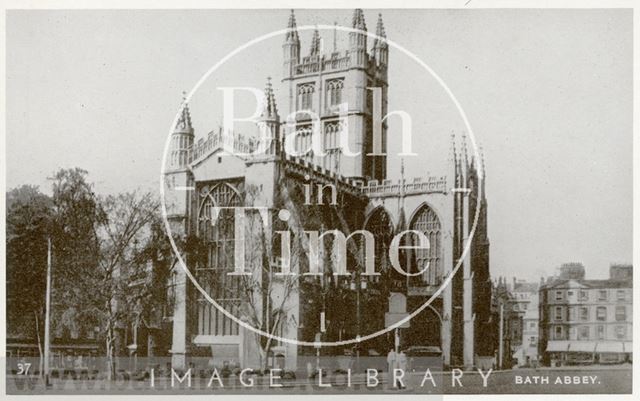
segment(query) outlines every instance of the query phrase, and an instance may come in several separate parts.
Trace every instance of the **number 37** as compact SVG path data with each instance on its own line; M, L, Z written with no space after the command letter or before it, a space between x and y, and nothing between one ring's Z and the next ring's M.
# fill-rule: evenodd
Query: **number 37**
M31 365L31 363L18 363L18 369L19 369L17 373L19 375L27 375L30 367Z

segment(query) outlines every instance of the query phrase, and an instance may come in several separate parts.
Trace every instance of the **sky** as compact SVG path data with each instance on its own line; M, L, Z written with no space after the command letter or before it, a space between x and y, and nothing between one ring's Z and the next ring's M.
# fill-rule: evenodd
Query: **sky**
M368 29L374 31L378 12L382 12L388 38L422 59L447 85L463 107L485 158L492 275L535 280L553 274L562 262L583 262L589 278L607 278L609 263L632 261L632 11L623 9L563 10L512 9L460 10L385 10L364 10ZM7 184L8 189L24 184L39 185L44 192L50 192L49 176L60 167L83 167L99 193L112 193L140 188L157 190L163 147L182 96L223 56L249 40L286 27L289 10L242 10L28 11L7 11ZM389 58L389 110L405 110L412 116L414 148L420 156L405 159L407 177L440 172L453 134L460 136L467 130L448 96L432 76L393 46ZM275 37L251 47L223 66L195 94L190 104L197 138L216 128L222 119L218 86L264 86L267 76L272 76L280 109L284 109L283 91L277 86L282 74L282 37ZM350 26L352 10L295 10L298 26L320 24ZM398 152L397 121L389 122L390 154ZM389 175L398 177L399 157L389 156ZM301 34L303 55L307 53L311 30ZM325 48L332 46L333 32L321 31ZM241 97L240 114L252 103ZM338 49L345 42L338 33Z

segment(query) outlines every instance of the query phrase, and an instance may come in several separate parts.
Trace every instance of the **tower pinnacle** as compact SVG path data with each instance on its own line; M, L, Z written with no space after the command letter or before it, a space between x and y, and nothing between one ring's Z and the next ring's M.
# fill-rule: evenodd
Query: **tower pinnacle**
M193 130L188 102L186 100L186 92L183 91L182 95L183 95L181 106L180 115L176 123L174 130L174 132L189 133L193 134Z
M321 40L319 32L317 28L315 29L314 30L312 40L311 39L310 55L318 55L321 51Z
M271 81L271 77L267 77L267 81L264 92L265 96L263 110L260 117L264 120L277 120L279 119L275 97Z
M366 31L367 30L363 12L362 9L355 9L354 12L352 19L352 26L353 28Z
M382 46L387 47L387 42L379 38L386 38L386 34L382 18L382 14L378 14L378 19L376 27L376 36L377 36L374 41L374 48L378 46Z
M300 43L294 12L292 9L288 22L288 28L283 46L283 53L284 57L283 64L283 77L287 78L292 76L296 65L300 62Z
M373 42L372 52L378 66L387 66L388 62L388 45L386 41L386 34L383 23L382 18L382 14L379 14L376 29L376 36Z
M291 11L288 22L288 26L287 27L289 30L286 35L286 41L289 42L289 41L294 42L299 42L299 37L298 35L296 21L294 11L292 8Z

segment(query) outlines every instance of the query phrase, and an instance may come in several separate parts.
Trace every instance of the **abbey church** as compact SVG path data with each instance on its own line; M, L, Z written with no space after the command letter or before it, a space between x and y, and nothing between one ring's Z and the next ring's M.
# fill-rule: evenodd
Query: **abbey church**
M175 369L184 369L192 358L208 357L216 367L228 363L241 367L298 369L304 356L385 355L397 340L401 349L419 346L438 347L446 366L470 368L478 365L478 358L494 356L494 344L488 333L491 326L491 288L487 226L487 204L482 177L483 162L467 155L466 145L452 145L442 175L414 177L388 177L386 153L389 126L384 122L377 131L382 145L376 150L374 114L387 115L388 71L392 66L382 16L378 18L374 36L369 36L363 12L357 8L353 13L347 48L324 54L317 29L303 52L294 12L289 15L287 32L284 36L281 78L265 84L263 109L257 126L271 138L262 152L257 139L216 129L196 137L187 103L183 104L170 143L165 172L165 198L167 216L174 235L196 239L197 244L182 253L189 275L176 260L172 282L173 311L172 362ZM406 230L420 232L430 241L427 248L416 247L412 235L402 236L398 258L406 275L393 268L390 253L394 237ZM397 330L385 330L393 321L420 309L419 313ZM314 151L314 124L319 127L321 152ZM373 255L375 274L366 274L366 255ZM287 96L277 100L272 85L278 85ZM284 124L285 116L295 115L294 124ZM473 237L469 236L475 218L478 222ZM365 241L362 232L372 233L372 241ZM351 152L345 155L343 143L347 143ZM314 347L313 342L328 345Z

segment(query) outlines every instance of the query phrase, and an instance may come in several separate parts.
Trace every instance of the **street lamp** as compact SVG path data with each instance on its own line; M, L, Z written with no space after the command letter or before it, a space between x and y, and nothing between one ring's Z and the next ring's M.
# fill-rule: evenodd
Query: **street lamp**
M350 289L356 291L356 338L358 341L356 344L356 365L359 366L360 350L360 342L359 342L361 327L360 297L361 289L366 289L367 285L366 278L360 275L360 270L356 268L356 271L352 273L350 284Z

